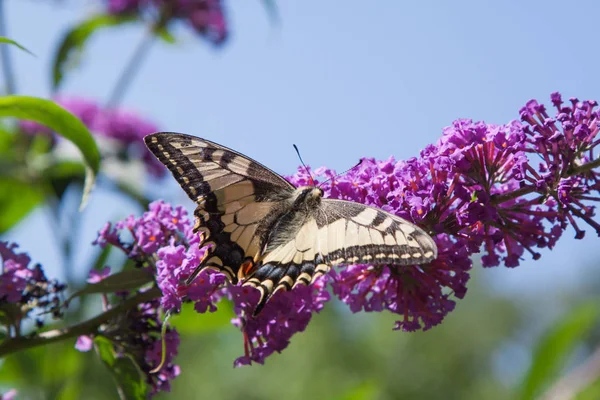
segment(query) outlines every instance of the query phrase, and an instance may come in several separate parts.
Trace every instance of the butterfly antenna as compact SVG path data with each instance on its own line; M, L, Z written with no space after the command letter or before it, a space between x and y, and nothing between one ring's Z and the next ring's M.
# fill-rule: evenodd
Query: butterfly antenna
M330 181L340 176L345 174L361 165L363 161L362 158L357 164L345 171L336 175L321 183L320 186L321 186Z
M309 176L311 181L311 185L315 186L315 182L313 177L310 171L304 162L300 154L298 147L294 144L293 145L294 149L295 149L300 160L305 169Z

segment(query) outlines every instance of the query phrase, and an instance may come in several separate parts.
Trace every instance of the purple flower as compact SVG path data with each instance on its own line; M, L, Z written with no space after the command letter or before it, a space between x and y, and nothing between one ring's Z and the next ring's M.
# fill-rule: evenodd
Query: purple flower
M462 246L458 247L448 241L448 247L441 252L438 259L429 264L421 266L397 268L387 267L375 267L364 265L349 266L338 273L334 273L333 292L344 302L349 305L352 312L364 311L377 312L385 309L402 316L402 320L396 322L396 329L411 331L422 328L427 330L440 322L447 313L453 310L454 304L446 288L453 290L456 297L462 298L466 292L466 283L470 277L467 272L471 267L471 262Z
M81 335L83 336L79 336L76 342L75 347L78 351L83 352L87 352L91 350L93 346L93 340L91 336L85 335Z
M62 292L66 289L65 285L55 280L47 279L42 268L39 264L32 264L28 254L17 252L18 244L0 241L0 306L4 303L17 305L20 315L13 316L14 321L23 320L31 314L38 316L44 313L50 313L55 317L59 317L63 314L60 306L62 302ZM36 318L36 325L40 327L44 324L42 319ZM21 326L19 321L17 328Z
M141 7L145 0L107 0L107 9L108 13L117 15L137 13Z
M146 148L143 144L143 137L158 130L156 125L130 111L121 109L104 109L96 102L85 98L60 96L56 98L55 102L63 107L79 118L92 132L100 137L107 138L119 147L118 152L110 145L100 143L101 150L113 157L125 155L131 158L141 158L145 164L148 172L154 176L160 177L164 175L166 171L164 167ZM53 134L48 128L35 122L29 121L20 121L19 125L22 132L29 134Z
M223 274L204 272L194 280L193 284L187 288L183 283L192 273L200 263L205 253L205 249L199 249L197 245L192 245L187 249L182 245L170 245L162 248L158 251L157 272L157 282L163 293L161 304L165 310L180 310L184 294L197 303L195 306L199 313L209 308L211 312L216 310L215 304L219 299L216 289L226 280Z
M0 395L0 400L13 400L17 394L18 393L16 389L12 389Z
M100 270L91 270L89 273L89 277L87 280L87 282L92 284L97 283L101 281L110 275L111 270L109 266L106 266Z
M120 247L121 243L119 238L118 229L113 227L111 223L107 222L104 227L100 230L96 239L91 244L98 245L102 248L109 244Z
M199 313L203 313L207 311L214 312L217 310L216 303L222 298L224 293L218 289L226 283L226 277L224 274L212 271L203 271L194 281L190 286L183 289L186 296L195 303L194 306L195 310ZM198 264L189 264L190 268ZM178 295L182 296L182 291L180 290Z
M179 366L172 363L173 359L177 354L180 341L178 333L174 330L171 330L166 333L165 340L166 344L165 351L166 349L165 359L163 366L158 372L151 375L152 396L160 391L170 391L170 381L178 376L180 372ZM154 369L161 363L163 358L162 349L162 340L157 340L149 345L145 353L145 361L148 366Z
M257 289L243 286L229 286L228 295L235 305L235 311L238 316L231 322L242 330L244 337L244 355L235 361L234 366L250 365L253 361L263 365L265 358L275 352L280 352L288 346L290 338L296 333L304 330L312 318L313 313L319 312L330 297L326 289L327 277L321 277L310 286L299 286L288 292L280 291L275 294L260 313L255 317L251 317L258 301L259 294Z
M181 21L188 23L190 27L202 37L214 45L218 46L223 44L227 38L228 32L222 0L107 0L107 12L114 15L139 15L143 17L150 16L155 18L159 15L168 22Z
M231 322L243 332L245 354L235 361L236 366L263 362L270 354L284 350L293 335L304 330L315 312L319 312L329 299L328 284L351 311L379 312L386 310L399 316L393 329L408 331L428 329L440 323L455 306L455 301L466 295L472 256L481 252L484 267L498 266L516 267L528 252L535 260L540 257L539 248L552 248L568 225L573 225L578 238L584 237L576 219L585 221L600 234L600 225L593 220L593 202L600 200L594 193L600 189L593 150L598 143L598 110L595 102L572 99L566 107L558 94L552 94L552 103L558 110L552 118L544 106L532 100L520 111L522 122L512 121L504 125L492 125L461 118L445 129L437 144L428 146L416 157L406 161L362 159L360 165L340 176L325 167L315 170L314 181L309 169L301 168L289 180L297 186L321 183L327 197L350 200L378 207L420 225L433 236L439 250L438 258L428 264L409 266L385 265L381 266L351 265L338 268L308 287L300 286L289 292L278 291L257 316L253 316L258 298L258 291L250 287L230 284L223 274L211 271L200 274L188 287L185 283L207 253L207 248L198 248L202 238L194 234L184 209L156 201L141 218L130 217L113 225L105 226L96 242L100 245L113 244L141 263L156 261L156 281L162 292L160 303L163 309L175 312L179 310L183 301L193 301L198 313L213 312L224 297L233 302L236 316ZM133 243L125 243L118 238L121 231L128 231L133 238ZM167 379L178 371L166 372Z
M191 226L185 210L181 206L172 207L161 200L149 204L149 211L145 212L139 219L131 216L114 224L108 223L99 231L98 236L93 243L102 247L110 244L119 248L132 258L137 258L141 261L146 257L157 252L160 248L169 244L171 239L183 238L186 234L191 234ZM132 236L135 240L130 244L123 243L120 237L125 232Z
M118 316L102 325L96 334L80 336L77 341L75 348L80 351L87 352L93 347L93 336L102 336L108 338L113 345L113 349L116 357L131 357L146 376L146 382L150 387L150 397L161 391L170 391L170 381L179 375L180 371L179 366L173 363L173 358L177 355L179 343L179 335L175 329L167 327L164 339L166 346L164 356L162 352L161 323L160 319L161 313L158 300L152 300L138 305L123 315ZM109 308L128 298L126 294L122 294L121 299L117 299L117 303L109 305Z
M314 312L320 311L329 297L326 287L327 280L324 278L309 287L299 287L292 291L277 293L257 317L252 316L258 300L256 289L250 287L234 286L227 283L225 275L212 271L203 271L188 287L184 283L206 255L206 248L199 248L200 236L193 234L190 221L182 207L173 207L161 201L151 203L148 211L139 218L130 217L115 224L115 230L106 226L102 229L96 242L99 244L108 243L108 238L132 258L144 260L156 252L156 280L162 292L160 304L164 310L179 311L183 300L194 301L196 311L200 313L216 311L218 303L224 296L233 301L237 315L234 324L242 330L245 340L245 355L235 362L237 366L253 362L262 363L267 356L286 347L292 335L305 329ZM119 240L115 240L123 229L133 234L134 242L130 244L124 244ZM155 238L152 242L148 240L149 234L137 234L141 232L154 232ZM158 248L151 247L149 243Z

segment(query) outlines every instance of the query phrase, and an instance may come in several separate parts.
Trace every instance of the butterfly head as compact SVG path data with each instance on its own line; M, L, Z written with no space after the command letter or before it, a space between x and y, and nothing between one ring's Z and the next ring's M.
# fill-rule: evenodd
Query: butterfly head
M294 199L294 206L299 207L303 206L307 206L311 207L320 204L322 198L324 194L323 190L321 188L312 186L303 186L297 188L295 192Z

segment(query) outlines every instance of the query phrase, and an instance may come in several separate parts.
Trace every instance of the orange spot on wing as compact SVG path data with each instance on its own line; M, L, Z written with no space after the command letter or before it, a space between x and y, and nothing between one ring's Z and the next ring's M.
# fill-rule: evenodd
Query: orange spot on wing
M238 278L241 279L249 275L253 272L254 268L255 265L253 261L249 260L241 264L240 269L240 273Z

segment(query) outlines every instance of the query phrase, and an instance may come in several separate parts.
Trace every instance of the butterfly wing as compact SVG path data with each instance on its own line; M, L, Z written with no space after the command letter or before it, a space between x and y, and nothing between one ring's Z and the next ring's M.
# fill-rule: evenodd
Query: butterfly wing
M397 216L376 208L349 201L330 199L324 199L317 215L316 221L319 228L317 247L318 251L331 266L344 264L397 265L412 265L430 262L437 257L437 246L431 237L419 227Z
M325 263L324 259L317 251L318 227L314 215L314 210L304 209L298 209L284 214L272 227L272 231L266 244L263 253L258 261L256 270L245 279L243 284L254 287L260 291L260 297L254 315L258 314L273 294L280 290L289 290L298 285L309 285L318 277L328 272L331 267Z
M258 268L243 284L259 288L261 297L255 313L259 312L273 294L279 290L289 290L299 284L308 285L320 276L326 274L332 266L347 264L394 265L398 266L428 263L437 257L437 246L429 235L413 224L399 217L376 208L353 202L330 199L323 199L317 209L300 211L277 236L290 239L279 241L276 246L267 245Z
M210 252L190 278L189 283L202 269L209 268L224 272L234 284L239 279L260 290L261 297L255 313L259 312L270 297L278 290L288 290L299 284L307 285L336 265L361 263L375 265L409 265L425 263L437 258L436 244L423 230L396 216L375 208L348 201L325 199L316 207L293 208L295 187L271 170L235 151L207 140L187 135L162 132L145 137L145 144L170 171L191 199L197 203L195 231L203 236L202 246L211 245Z
M213 269L225 273L231 281L235 282L246 273L241 265L248 261L251 266L261 251L261 247L266 231L259 229L264 222L273 216L281 201L291 196L295 187L271 170L235 151L207 140L183 134L164 132L150 134L144 138L146 145L159 160L170 170L177 181L192 200L196 203L194 232L203 234L203 241L200 247L210 245L210 251L199 267L188 279L188 283L205 268Z

